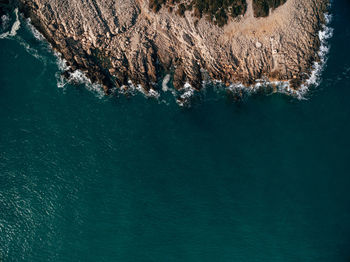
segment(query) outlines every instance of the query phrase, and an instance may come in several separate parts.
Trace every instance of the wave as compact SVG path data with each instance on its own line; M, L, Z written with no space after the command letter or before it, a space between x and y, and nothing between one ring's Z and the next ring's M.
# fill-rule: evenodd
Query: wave
M192 87L187 81L184 86L180 91L181 91L181 94L179 94L177 99L176 100L176 101L178 105L183 107L184 106L189 106L194 95L197 90Z
M98 98L102 99L105 95L105 94L101 85L97 83L92 83L92 81L88 78L84 72L80 70L76 70L68 73L68 77L64 76L63 77L63 72L69 71L70 67L60 53L56 52L53 53L56 57L56 64L58 67L59 71L55 74L57 83L57 87L60 88L64 89L65 88L67 84L78 85L84 85L86 88L88 90L95 94Z
M10 19L9 15L5 15L7 14L1 16L1 20L2 30L8 29L7 28L9 25Z
M312 69L313 69L310 76L306 81L306 84L305 84L301 86L301 90L303 95L308 91L310 86L318 86L321 82L321 77L325 67L327 60L327 56L330 50L329 41L329 40L333 35L334 28L328 27L332 20L332 15L331 15L327 13L325 15L325 21L326 23L322 25L322 30L320 30L318 36L320 40L321 44L318 53L320 60L319 62L314 62Z
M47 64L47 60L44 56L40 55L40 52L36 49L32 47L27 43L25 39L24 39L19 35L17 35L17 33L20 28L21 24L19 15L17 7L14 11L15 17L15 21L11 27L10 31L4 33L0 35L0 39L15 39L26 51L28 53L37 59L41 61L46 65ZM30 24L30 19L27 19L27 21L26 25L30 30L34 36L36 38L40 40L44 40L44 37L40 36L40 33L35 29L33 25ZM1 19L7 21L7 24L10 20L10 19L8 15L4 15Z
M92 83L90 79L87 77L85 73L79 70L76 70L68 74L70 75L68 78L68 83L77 85L81 84L85 86L89 91L91 91L96 94L99 98L103 98L105 94L101 85L97 83Z
M130 80L128 80L128 86L122 86L119 92L119 89L118 91L119 93L124 94L131 95L135 95L138 93L142 94L144 97L149 98L159 99L161 95L159 92L152 88L151 88L148 90L147 90L143 87L140 84L136 85Z
M20 23L18 12L18 8L17 7L14 11L16 19L11 28L10 31L4 33L0 35L0 39L5 39L9 37L14 37L17 33L17 32L19 29L21 24Z
M58 68L62 73L62 71L66 71L70 69L70 66L68 66L67 61L63 58L61 54L57 52L54 52L54 54L56 57L56 63L58 67Z
M77 85L84 85L87 90L93 93L99 98L101 99L105 97L105 94L101 85L97 83L92 83L90 79L87 77L85 73L79 70L75 70L69 74L68 78L64 76L60 72L56 74L57 83L57 87L60 88L65 88L66 84Z
M38 40L40 41L44 41L46 40L44 36L37 30L31 22L31 19L29 18L26 19L26 24L29 29L34 37Z
M47 63L47 58L43 57L45 56L40 55L38 50L34 48L33 48L22 38L18 36L17 39L19 44L25 49L27 53L31 55L35 58L43 62L45 66Z

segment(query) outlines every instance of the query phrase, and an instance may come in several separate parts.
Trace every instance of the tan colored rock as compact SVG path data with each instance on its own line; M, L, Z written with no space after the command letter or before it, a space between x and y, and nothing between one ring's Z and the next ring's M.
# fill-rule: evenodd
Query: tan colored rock
M301 83L305 80L305 74L310 73L311 62L317 60L317 53L320 43L317 34L324 20L323 14L327 7L328 0L289 0L283 5L276 9L267 18L254 18L251 0L247 0L248 8L243 18L228 21L227 25L221 28L203 19L194 18L190 12L186 12L184 17L177 16L175 12L169 13L166 7L156 13L151 11L147 0L20 0L23 12L32 18L33 23L69 62L73 62L72 56L79 66L87 65L88 75L93 81L100 81L105 85L104 89L125 85L131 80L135 84L142 84L147 91L157 79L161 69L168 71L174 70L174 86L180 90L186 81L200 90L203 75L202 69L210 76L227 84L236 82L253 83L256 78L267 78L283 80L296 79ZM96 49L109 56L96 59ZM80 45L85 37L92 45ZM84 56L84 63L80 63L79 56ZM114 68L103 68L107 63ZM106 63L99 62L101 59L112 62ZM110 76L115 73L117 80ZM53 27L52 23L58 26Z

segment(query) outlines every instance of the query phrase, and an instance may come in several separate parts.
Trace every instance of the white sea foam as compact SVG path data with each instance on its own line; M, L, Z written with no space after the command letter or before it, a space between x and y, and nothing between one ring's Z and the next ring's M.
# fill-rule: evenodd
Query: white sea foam
M171 80L171 76L172 75L168 74L164 76L162 83L162 90L161 90L164 94L169 92L175 97L177 96L177 92L176 91L173 87L169 86L170 80Z
M11 30L0 35L0 39L4 39L10 37L14 37L17 33L18 29L19 31L20 26L20 22L18 13L18 9L17 7L14 11L16 19L11 28Z
M57 87L61 89L63 89L67 83L67 79L65 79L63 75L59 72L55 74L57 83Z
M311 75L309 77L306 81L306 83L301 86L300 91L299 93L303 96L306 94L309 89L310 86L318 86L321 82L321 76L322 74L327 61L327 56L329 52L330 48L328 41L333 35L333 28L329 27L329 25L332 19L332 15L331 15L327 13L325 15L325 20L326 24L322 25L322 30L320 31L319 32L318 36L320 40L321 44L320 48L318 52L318 53L320 60L313 63Z
M169 86L168 86L170 79L170 74L168 74L163 78L162 87L163 92L165 92L169 90Z
M57 87L60 88L64 88L67 84L80 85L84 85L86 88L88 90L95 94L99 98L103 98L104 96L104 92L101 85L96 83L92 83L90 79L85 75L85 73L79 70L75 70L74 72L70 73L68 79L64 77L61 73L57 73L56 75L57 83Z
M151 98L159 99L160 95L161 94L157 91L151 88L148 92L148 97L153 97Z
M164 78L162 82L162 89L165 93L166 92L169 90L168 84L170 80L170 74L167 74Z
M67 61L63 58L61 54L57 52L54 52L54 56L55 55L57 59L56 58L56 63L58 67L61 72L64 71L66 71L70 69L70 66L68 66Z
M121 86L119 89L113 88L113 90L116 90L112 93L118 93L126 95L131 95L133 96L138 94L142 94L144 97L149 98L159 99L161 95L158 91L152 88L151 87L148 91L141 85L140 84L136 85L130 80L128 80L128 84L126 85Z
M32 33L32 34L36 39L40 41L44 41L45 39L45 37L35 28L31 22L31 19L29 18L26 19L26 24Z
M2 30L4 30L9 26L10 18L8 15L2 15L1 18Z
M187 106L190 104L191 100L193 97L196 91L188 82L186 82L183 88L180 90L180 94L176 100L179 106Z
M16 8L14 11L15 18L15 22L12 25L10 31L4 33L0 35L0 39L15 39L25 50L28 53L37 59L41 61L46 65L48 59L41 55L40 54L38 50L32 47L19 35L17 35L17 31L18 31L21 25L18 9ZM10 18L6 15L5 15L1 18L4 22L4 20L8 22Z
M39 54L38 50L35 49L30 46L25 40L18 36L17 39L17 41L26 51L28 53L37 59L41 61L45 64L47 63L47 59L43 56Z
M86 89L92 92L97 95L98 98L103 98L105 94L101 85L97 83L92 83L92 81L87 77L85 73L80 70L76 70L68 73L68 78L64 77L62 73L70 69L70 67L60 53L56 52L53 53L56 57L56 63L60 71L56 73L57 87L59 88L63 88L68 84L83 85L87 88Z
M160 96L159 92L151 88L150 89L149 91L145 90L140 84L136 86L136 90L138 91L146 97L149 98L153 98L158 99ZM129 82L131 82L130 79ZM133 84L132 85L133 87Z
M87 77L85 73L79 70L75 70L74 72L70 73L70 77L68 79L69 82L75 84L81 84L85 85L88 90L96 94L99 98L103 98L105 94L101 85L97 83L92 83L90 79Z
M276 93L284 94L290 96L294 97L300 100L305 99L304 96L307 90L304 90L304 87L300 87L300 88L296 90L297 89L292 88L289 81L272 81L259 79L258 81L257 79L255 84L250 86L245 86L244 84L240 83L231 84L227 89L233 92L243 94L249 94L247 95L259 93L257 92L262 91L264 91L271 94Z

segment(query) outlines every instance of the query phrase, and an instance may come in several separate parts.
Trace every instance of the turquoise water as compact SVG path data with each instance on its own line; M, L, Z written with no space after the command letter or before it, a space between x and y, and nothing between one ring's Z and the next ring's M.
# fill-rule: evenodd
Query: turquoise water
M299 101L282 95L252 96L240 103L234 103L224 97L210 94L200 103L189 109L179 108L170 98L168 104L145 98L140 95L130 98L101 98L81 85L58 88L56 58L45 45L30 34L23 22L15 38L0 40L0 261L253 261L350 261L350 174L349 170L350 130L350 52L348 48L350 37L350 2L338 0L332 6L334 35L330 41L331 49L321 85L309 94L308 100Z

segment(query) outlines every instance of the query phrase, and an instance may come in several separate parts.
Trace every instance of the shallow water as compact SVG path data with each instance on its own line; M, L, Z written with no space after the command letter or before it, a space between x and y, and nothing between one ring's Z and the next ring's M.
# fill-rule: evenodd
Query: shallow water
M332 6L334 35L330 41L331 49L321 85L309 93L307 100L300 101L281 95L255 95L238 104L210 91L202 102L189 109L180 108L170 96L165 98L166 103L138 95L133 97L105 98L81 85L77 86L67 84L62 88L57 87L57 60L44 43L34 38L23 21L15 37L0 40L0 254L2 261L252 261L350 261L350 178L349 174L350 118L350 53L348 47L350 39L350 3L345 0L338 0Z

